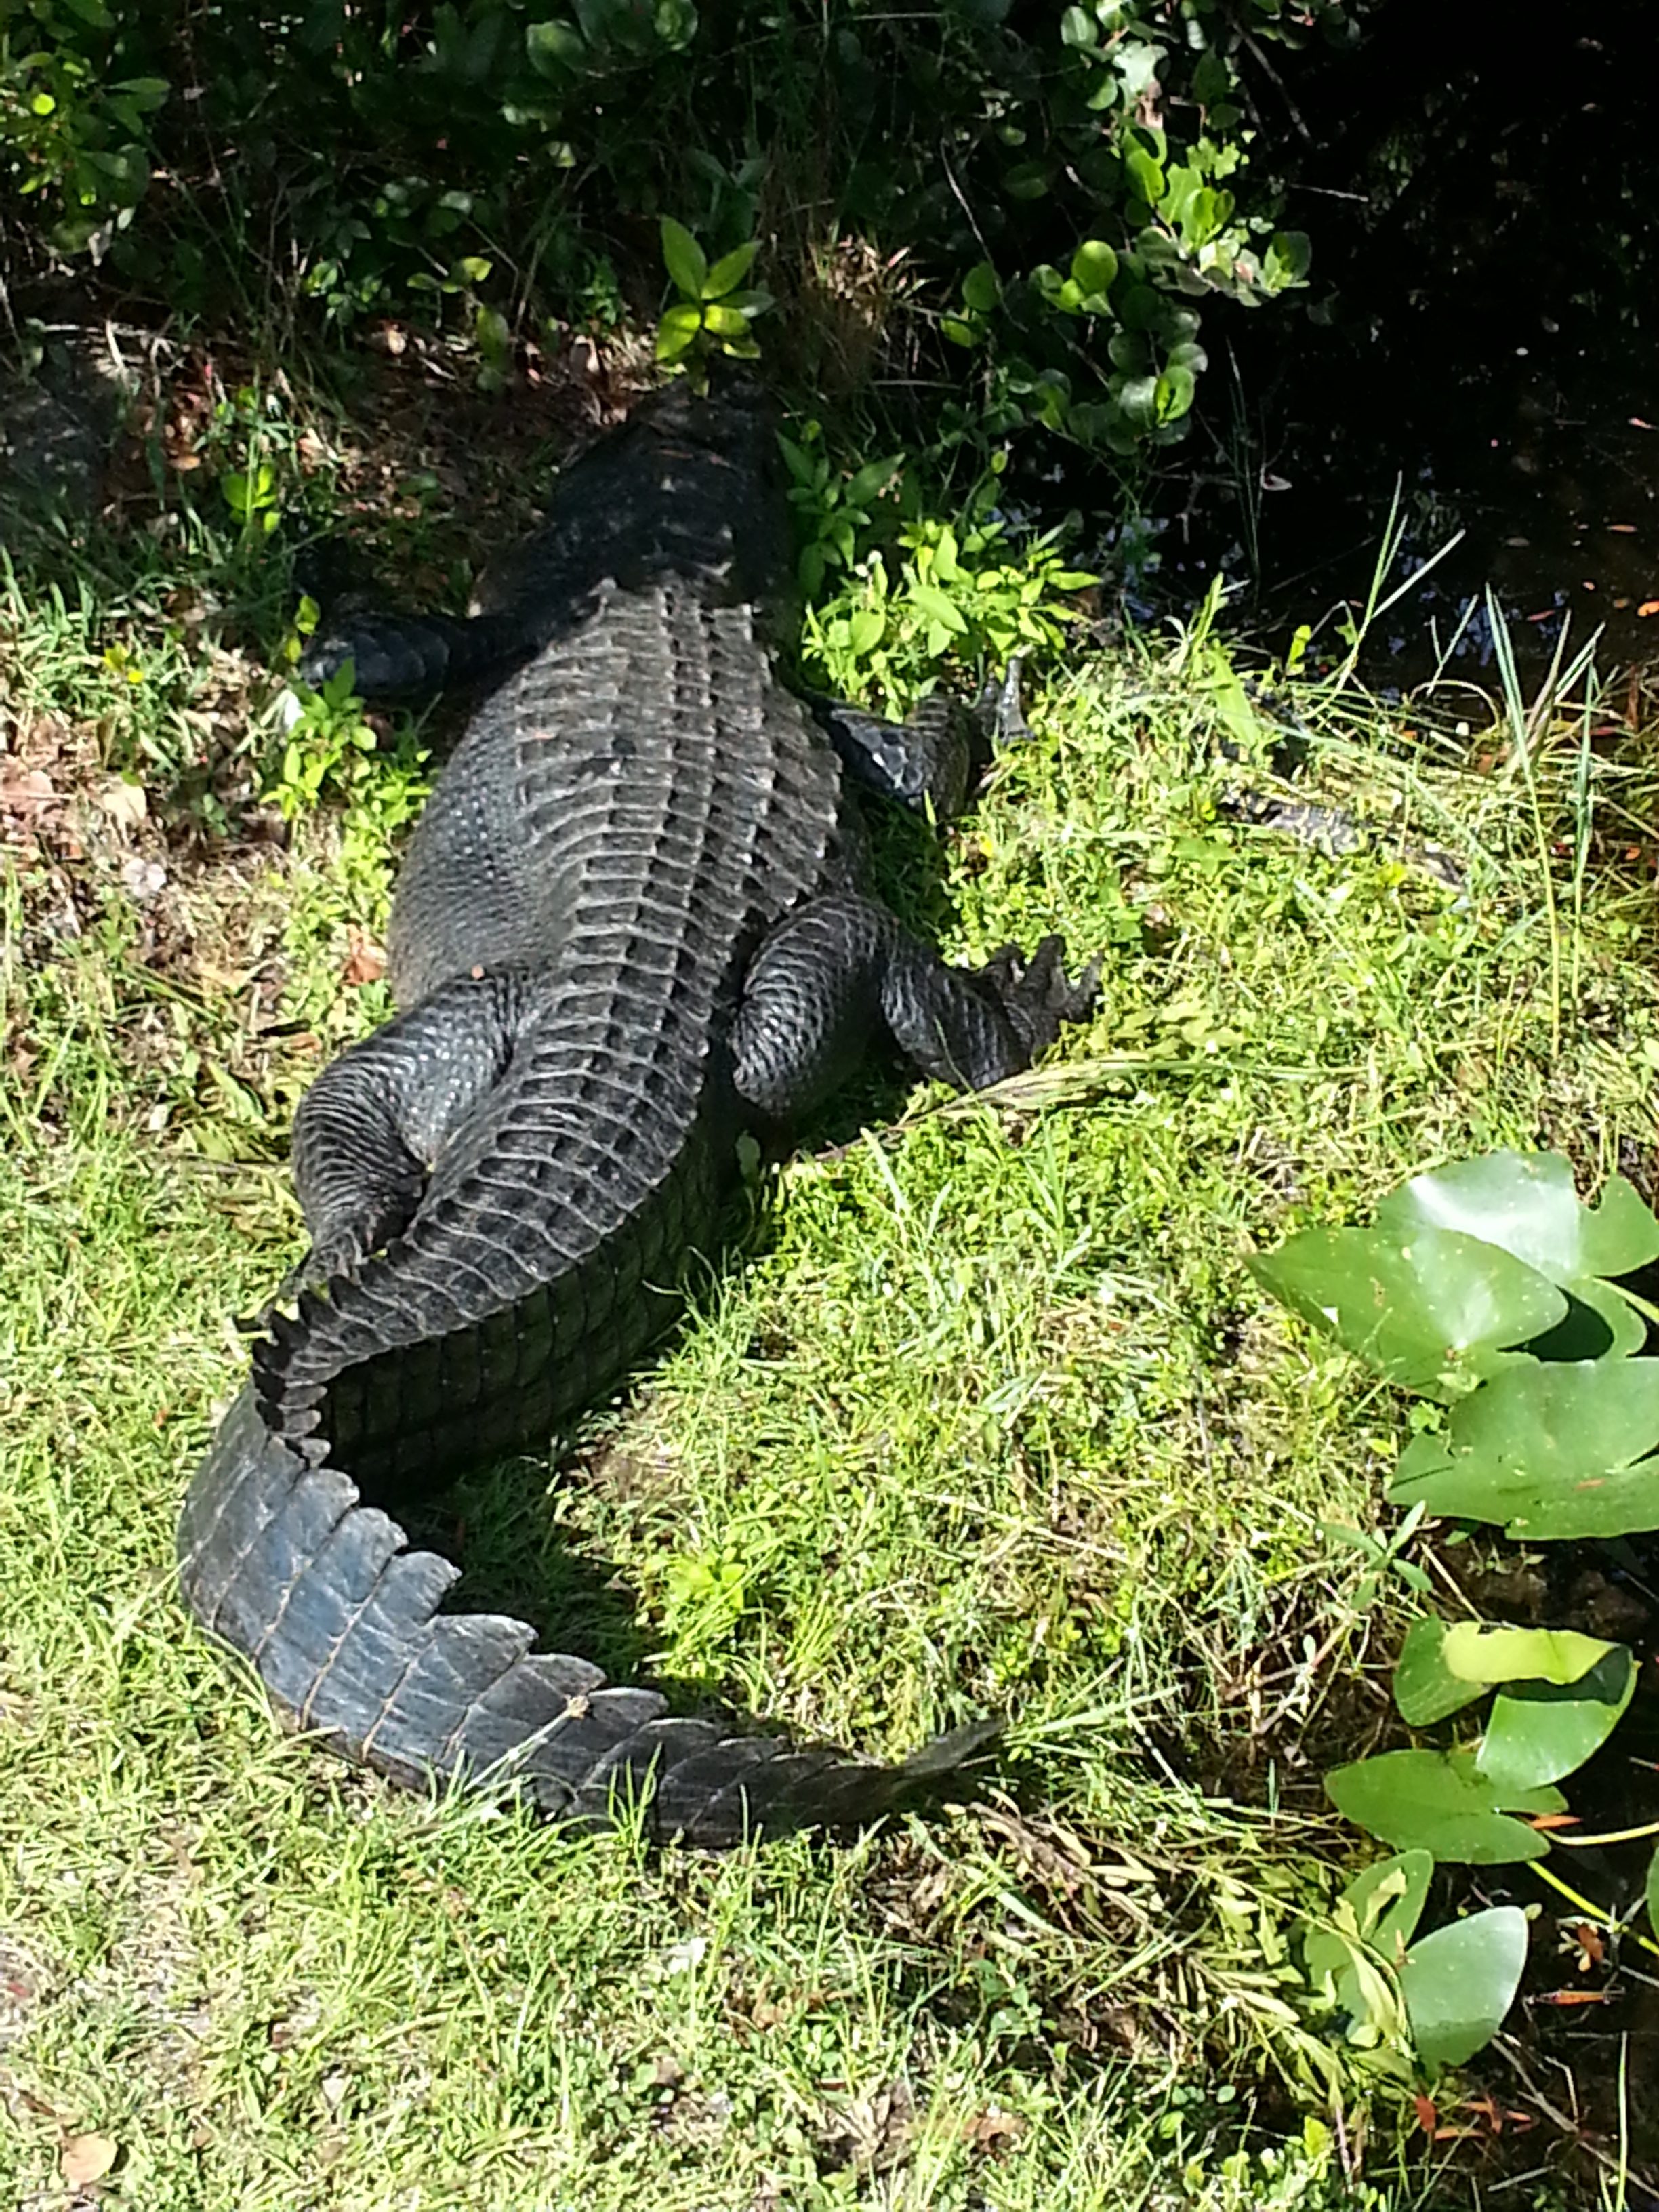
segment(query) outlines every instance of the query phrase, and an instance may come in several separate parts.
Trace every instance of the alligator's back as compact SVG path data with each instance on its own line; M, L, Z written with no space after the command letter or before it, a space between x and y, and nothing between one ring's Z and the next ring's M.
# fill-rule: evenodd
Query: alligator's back
M549 523L521 556L516 611L487 618L534 649L483 708L438 783L401 875L390 934L398 1017L329 1066L301 1104L294 1168L314 1243L295 1311L273 1315L243 1391L190 1488L179 1535L182 1590L202 1623L251 1658L278 1705L349 1753L407 1780L508 1768L515 1789L561 1816L608 1820L617 1792L650 1801L659 1827L714 1844L775 1826L870 1818L954 1766L986 1734L975 1727L891 1769L669 1716L654 1692L613 1687L584 1659L534 1652L524 1623L438 1610L456 1569L406 1547L403 1529L360 1494L368 1483L383 1501L519 1448L542 1449L552 1427L617 1385L672 1317L687 1263L712 1249L745 1118L790 1116L825 1094L883 1030L926 1073L976 1087L1012 1073L1088 1006L1093 984L1070 985L1053 939L1028 963L1008 946L975 973L948 968L847 879L841 755L774 672L760 611L786 560L766 420L741 400L699 404L672 394L568 471ZM912 740L953 790L947 708L912 733L842 713L836 743L878 787L897 789L893 756Z

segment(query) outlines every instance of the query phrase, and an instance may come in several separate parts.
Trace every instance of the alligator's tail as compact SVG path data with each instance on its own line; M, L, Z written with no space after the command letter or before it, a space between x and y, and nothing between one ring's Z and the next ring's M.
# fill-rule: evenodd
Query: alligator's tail
M406 1548L405 1533L335 1468L313 1465L264 1424L252 1386L235 1401L189 1491L178 1535L181 1589L201 1626L251 1659L276 1706L298 1725L407 1786L431 1788L455 1779L523 1798L556 1820L593 1828L613 1826L627 1807L640 1808L653 1835L714 1848L795 1828L863 1825L933 1790L997 1735L996 1723L979 1723L939 1738L903 1765L887 1768L837 1752L738 1733L706 1719L671 1717L663 1697L646 1689L610 1686L598 1667L574 1656L532 1651L533 1630L504 1615L441 1613L438 1605L459 1571L439 1555Z

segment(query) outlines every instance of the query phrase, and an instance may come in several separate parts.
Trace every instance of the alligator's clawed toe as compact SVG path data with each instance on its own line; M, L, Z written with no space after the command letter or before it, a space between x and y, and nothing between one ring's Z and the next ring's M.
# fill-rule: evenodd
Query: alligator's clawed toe
M1001 947L985 963L981 974L994 990L1008 1018L1032 1058L1054 1043L1062 1025L1088 1019L1097 1004L1103 960L1096 955L1074 982L1065 967L1065 941L1057 934L1043 939L1029 959L1012 944Z

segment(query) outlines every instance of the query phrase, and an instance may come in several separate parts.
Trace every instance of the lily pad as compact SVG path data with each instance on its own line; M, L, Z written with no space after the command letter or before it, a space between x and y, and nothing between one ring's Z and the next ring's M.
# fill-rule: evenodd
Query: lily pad
M1413 1727L1428 1727L1485 1696L1488 1685L1453 1672L1446 1664L1443 1650L1448 1634L1448 1624L1434 1617L1414 1621L1407 1632L1394 1676L1394 1697L1401 1717Z
M1578 1682L1619 1646L1573 1631L1498 1626L1467 1621L1448 1626L1444 1633L1443 1656L1449 1673L1468 1682L1485 1686L1529 1679L1564 1686Z
M1642 1318L1606 1279L1630 1273L1659 1256L1659 1223L1624 1177L1612 1177L1594 1209L1578 1199L1569 1161L1559 1154L1500 1152L1414 1178L1377 1207L1376 1226L1405 1234L1420 1225L1471 1235L1510 1253L1573 1297L1589 1314L1572 1316L1581 1330L1592 1315L1611 1341L1565 1348L1551 1356L1594 1356L1607 1349L1621 1357L1641 1347L1645 1332Z
M1472 1752L1406 1751L1389 1753L1340 1768L1325 1775L1326 1790L1340 1811L1367 1831L1401 1850L1425 1849L1437 1859L1478 1864L1504 1863L1538 1858L1548 1850L1545 1838L1508 1814L1551 1814L1565 1809L1565 1800L1553 1788L1508 1788L1478 1770Z
M1638 1674L1632 1652L1616 1644L1581 1679L1569 1685L1537 1680L1516 1683L1496 1696L1477 1761L1479 1770L1502 1790L1529 1789L1559 1780L1583 1765L1607 1740L1630 1704Z
M1528 1936L1525 1913L1516 1905L1488 1908L1431 1933L1411 1948L1401 1970L1401 1984L1417 2054L1427 2069L1461 2065L1486 2045L1501 2026L1513 2002L1525 1966Z
M1406 1229L1304 1231L1249 1264L1257 1279L1293 1311L1359 1356L1392 1383L1449 1402L1516 1361L1513 1350L1558 1324L1567 1313L1567 1300L1543 1275L1488 1241L1419 1224Z
M1558 1364L1531 1363L1513 1367L1455 1406L1443 1439L1419 1438L1403 1453L1388 1487L1390 1502L1407 1505L1421 1502L1437 1515L1503 1523L1511 1539L1549 1540L1622 1534L1659 1528L1659 1360L1595 1360Z

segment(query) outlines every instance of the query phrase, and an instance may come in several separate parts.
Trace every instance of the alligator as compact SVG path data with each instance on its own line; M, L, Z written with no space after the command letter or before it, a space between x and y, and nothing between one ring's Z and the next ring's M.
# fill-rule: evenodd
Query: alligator
M250 1373L190 1486L178 1535L181 1594L203 1628L249 1660L284 1718L401 1784L491 1788L576 1826L609 1826L629 1807L653 1835L714 1847L788 1828L863 1824L936 1788L993 1736L994 1722L970 1722L896 1765L750 1732L732 1716L676 1715L656 1690L611 1683L586 1658L536 1649L532 1627L512 1618L442 1610L459 1568L410 1542L388 1507L547 1439L628 1380L678 1316L688 1263L717 1250L746 1132L769 1140L815 1107L884 1036L924 1075L976 1089L1018 1072L1092 1006L1097 967L1073 982L1054 936L1028 958L1006 946L975 970L947 966L861 888L855 785L944 812L963 798L971 744L961 706L933 699L902 728L790 690L776 672L787 628L788 532L767 413L750 391L693 396L671 386L568 466L505 604L474 618L366 617L323 637L306 666L315 681L350 658L365 695L496 675L438 780L401 866L388 937L396 1016L325 1067L298 1108L292 1162L311 1248L253 1328Z

